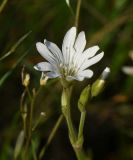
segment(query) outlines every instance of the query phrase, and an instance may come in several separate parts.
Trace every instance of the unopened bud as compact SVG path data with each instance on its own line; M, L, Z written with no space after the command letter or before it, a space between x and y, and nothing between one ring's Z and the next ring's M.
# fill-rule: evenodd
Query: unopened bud
M100 78L103 80L106 80L110 72L110 68L108 67L106 67L102 73Z
M110 72L110 68L106 67L102 73L99 79L96 80L92 85L91 93L92 97L94 97L98 95L103 89L104 87L105 81L107 78Z
M29 74L25 72L25 67L23 67L22 70L21 74L22 82L23 86L27 87L29 85L30 81L30 75Z
M40 85L43 86L47 83L48 77L46 76L44 76L43 72L40 79Z
M83 90L80 95L80 97L78 101L78 107L80 111L83 111L85 108L87 104L89 97L90 99L91 94L90 89L90 85L86 86Z
M25 87L27 87L29 85L30 81L30 75L27 73L26 73L22 82Z
M40 115L42 116L46 116L46 113L45 112L41 112Z

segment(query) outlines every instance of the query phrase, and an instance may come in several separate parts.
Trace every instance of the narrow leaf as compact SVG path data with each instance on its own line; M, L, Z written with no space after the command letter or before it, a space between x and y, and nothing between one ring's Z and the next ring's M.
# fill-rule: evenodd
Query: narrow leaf
M6 5L8 1L9 0L3 0L2 4L0 6L0 14L2 12Z
M23 145L24 139L24 131L22 130L18 136L15 148L14 153L14 157L16 160L19 155L21 151Z
M11 70L10 70L3 75L1 79L0 77L0 88L2 85L9 76L10 76L13 71L22 60L28 53L29 51L28 49L16 62L12 67Z
M27 33L18 40L11 48L5 55L0 58L0 61L4 59L13 53L14 53L18 46L28 37L31 32L30 30L28 33Z
M68 6L70 6L70 1L69 0L65 0Z

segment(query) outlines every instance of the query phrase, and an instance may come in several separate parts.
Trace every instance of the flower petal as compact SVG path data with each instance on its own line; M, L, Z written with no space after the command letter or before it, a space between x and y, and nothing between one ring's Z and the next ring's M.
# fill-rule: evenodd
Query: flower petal
M87 49L81 54L78 55L77 60L75 60L75 62L79 68L81 65L81 64L83 64L83 62L84 62L89 58L93 57L99 49L99 47L98 46L95 46L91 47Z
M79 69L80 71L85 69L96 63L100 61L104 55L104 52L102 52L92 58L91 59L87 59L87 60L83 62Z
M36 45L36 47L38 51L41 55L41 56L51 63L55 65L57 63L55 59L55 57L53 57L53 56L46 46L42 43L41 42L37 42Z
M54 68L50 63L46 62L42 62L38 63L38 64L34 66L34 69L41 71L53 71L54 69Z
M62 46L62 50L63 54L64 62L66 64L70 63L71 58L73 55L73 46L75 41L76 35L76 27L73 27L69 30L68 30L64 38Z
M93 75L93 71L89 69L85 69L87 70L84 70L78 73L78 77L79 76L86 78L91 78Z
M55 78L60 77L60 74L55 72L48 72L44 74L49 78Z
M80 76L67 76L66 79L68 81L76 80L81 81L85 80L84 79L84 77Z
M55 56L60 64L62 61L62 55L61 51L56 44L53 43L45 39L44 38L44 43L50 51L54 56L54 58Z
M83 31L79 33L77 38L75 42L74 48L76 51L76 53L78 53L81 52L79 53L83 52L84 48L85 48L86 42L85 33Z
M86 43L85 33L83 31L79 33L75 43L74 48L76 53L74 55L74 60L73 58L74 65L79 64L79 63L82 59L83 58L81 53L82 53L85 47Z
M75 77L75 80L82 81L84 80L84 77L79 75Z
M99 49L99 46L95 46L91 47L87 49L84 51L82 56L86 58L87 59L93 57Z

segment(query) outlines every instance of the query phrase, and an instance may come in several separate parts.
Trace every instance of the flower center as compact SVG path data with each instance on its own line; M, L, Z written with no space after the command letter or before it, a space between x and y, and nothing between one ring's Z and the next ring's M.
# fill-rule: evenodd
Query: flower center
M75 76L76 72L76 67L73 65L70 66L69 64L63 64L61 63L59 67L59 70L63 78L66 78L68 76Z

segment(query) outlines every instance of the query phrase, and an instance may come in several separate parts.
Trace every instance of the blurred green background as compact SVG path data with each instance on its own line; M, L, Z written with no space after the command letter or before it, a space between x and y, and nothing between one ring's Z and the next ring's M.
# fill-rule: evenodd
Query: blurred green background
M88 83L92 83L98 78L105 67L108 66L111 68L111 73L107 81L104 91L97 97L92 100L91 105L88 104L85 128L85 138L84 149L90 154L92 154L93 160L133 160L133 77L129 76L122 72L122 67L133 64L128 54L133 50L133 0L82 0L78 31L85 30L87 41L87 47L95 45L99 45L101 49L105 52L104 58L96 65L91 68L94 70L94 77L90 80L86 80L81 83L77 82L75 85L72 100L73 105L79 97L80 92ZM1 0L0 3L0 74L0 160L13 159L13 153L17 137L22 128L22 120L20 112L20 101L24 88L21 81L21 71L23 66L25 66L25 71L29 73L31 78L29 87L31 92L33 88L38 89L41 74L33 69L34 65L44 59L37 53L35 45L36 42L41 41L45 38L55 43L60 47L61 46L64 35L68 29L74 25L75 17L71 11L72 10L75 15L77 2L76 0L70 0L71 8L67 5L65 0L11 0L13 1L5 0L6 1ZM46 115L41 122L33 134L33 138L35 141L36 147L35 149L38 154L40 148L45 144L49 134L61 112L60 107L60 98L62 89L59 82L56 80L49 80L46 86L42 88L35 103L34 114L34 123L39 119L40 112L45 112ZM54 139L47 149L47 151L44 157L49 160L72 160L76 159L67 136L67 128L64 121L63 121ZM79 121L79 113L76 107L73 107L73 120L76 126Z

